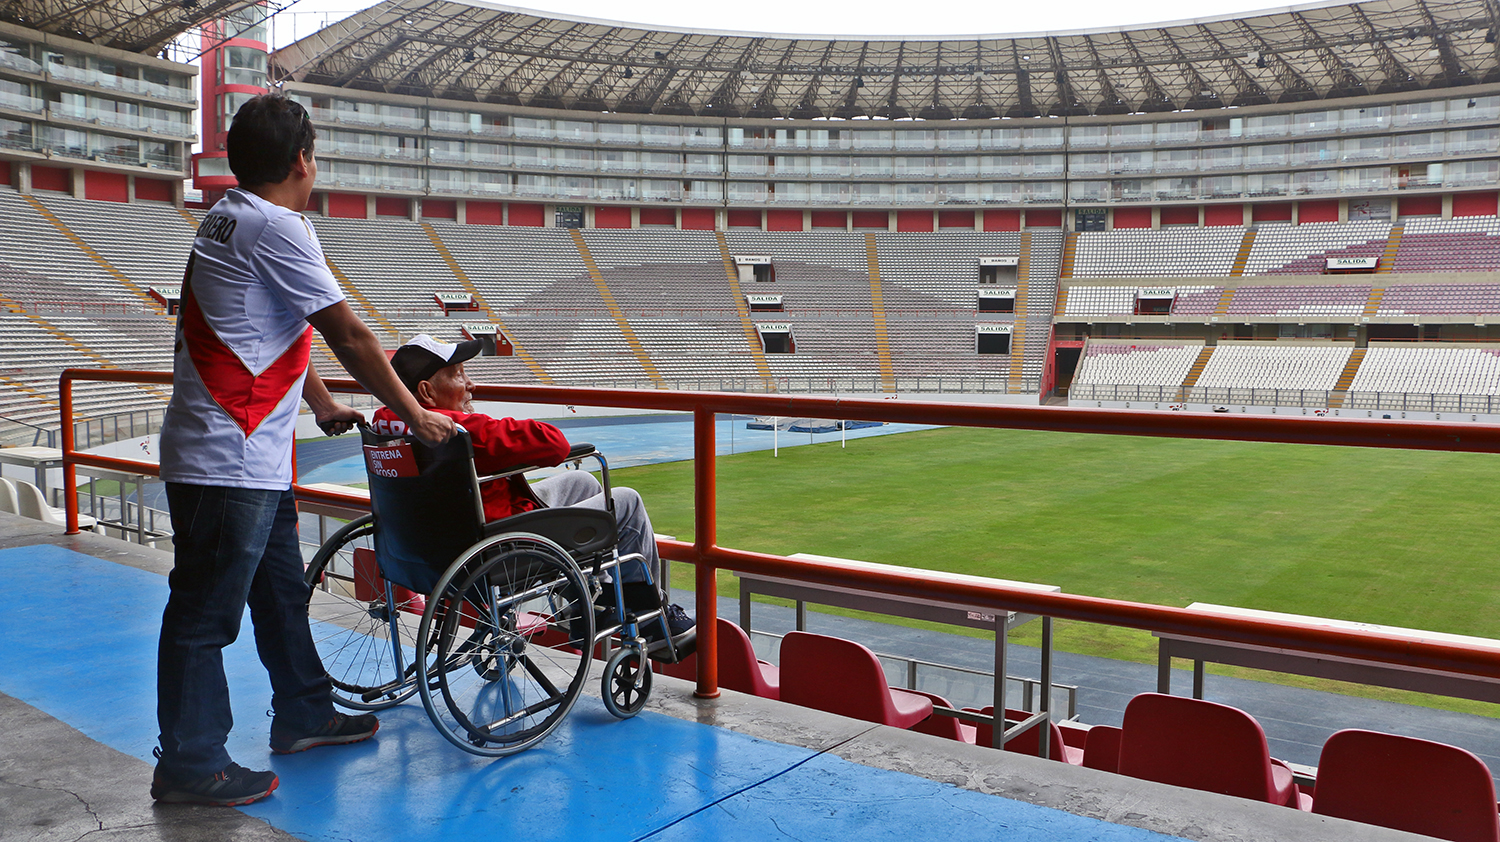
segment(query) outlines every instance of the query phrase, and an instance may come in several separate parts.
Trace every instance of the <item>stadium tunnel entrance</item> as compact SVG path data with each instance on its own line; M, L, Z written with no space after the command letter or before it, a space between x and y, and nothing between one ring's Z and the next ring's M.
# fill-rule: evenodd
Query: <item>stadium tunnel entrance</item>
M1080 341L1060 341L1054 342L1054 352L1053 363L1055 374L1055 382L1054 393L1059 396L1066 396L1071 382L1075 375L1082 358L1084 342Z

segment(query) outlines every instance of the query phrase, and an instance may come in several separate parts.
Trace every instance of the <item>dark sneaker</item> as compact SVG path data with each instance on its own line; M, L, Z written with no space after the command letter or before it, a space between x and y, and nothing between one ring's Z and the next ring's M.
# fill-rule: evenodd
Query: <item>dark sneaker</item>
M671 636L675 638L695 628L695 621L678 605L674 603L664 606L662 616L666 621ZM660 626L658 622L652 621L644 624L646 628L646 636L653 639L660 636Z
M679 636L695 627L695 620L685 612L682 607L674 603L667 606L664 610L670 632L673 637Z
M231 762L221 772L193 781L179 783L171 780L158 769L154 776L150 792L153 799L162 804L192 804L233 807L249 804L269 795L279 786L279 779L273 771L255 772Z
M337 712L331 720L323 726L311 732L291 733L279 729L273 721L269 746L274 754L292 754L320 746L356 743L371 738L379 728L379 721L372 713L352 716Z

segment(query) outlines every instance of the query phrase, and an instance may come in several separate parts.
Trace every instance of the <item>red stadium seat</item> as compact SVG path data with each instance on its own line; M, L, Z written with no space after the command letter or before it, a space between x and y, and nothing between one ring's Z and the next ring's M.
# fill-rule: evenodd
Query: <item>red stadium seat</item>
M793 630L785 636L781 648L781 701L900 728L910 728L932 715L932 701L925 696L888 686L883 668L875 654L858 642Z
M1121 733L1118 772L1133 777L1288 806L1305 808L1304 801L1288 768L1270 758L1265 734L1258 722L1248 714L1230 706L1201 700L1147 692L1133 698L1126 708Z
M1500 837L1500 823L1492 775L1484 762L1469 751L1442 743L1351 728L1330 735L1321 752L1312 812L1460 842L1496 842Z
M1118 773L1121 729L1112 726L1096 725L1089 730L1084 750L1083 765L1089 768Z
M718 681L720 687L775 700L780 699L780 669L774 665L757 659L749 636L741 627L720 616L717 623ZM697 675L697 659L696 653L675 664L653 663L653 671L688 680L695 680Z

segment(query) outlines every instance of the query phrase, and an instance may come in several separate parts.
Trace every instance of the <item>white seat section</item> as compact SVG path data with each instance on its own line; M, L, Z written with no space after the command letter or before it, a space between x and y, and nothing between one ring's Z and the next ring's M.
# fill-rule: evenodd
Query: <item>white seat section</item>
M1134 311L1138 288L1134 286L1089 286L1075 285L1068 287L1064 305L1064 317L1086 318L1099 316L1128 315Z
M1370 392L1460 395L1500 395L1500 349L1465 347L1413 347L1372 343L1350 387L1350 392Z
M47 502L44 494L36 485L23 481L11 481L16 492L18 504L18 515L53 525L62 526L66 524L65 510L50 506ZM93 517L79 513L79 528L84 529L93 529L97 523Z
M1087 385L1125 385L1175 387L1181 386L1203 346L1202 342L1189 342L1137 340L1090 340L1073 382L1074 386Z
M1077 236L1074 255L1073 277L1212 277L1229 275L1245 232L1243 226L1169 226L1161 229L1118 229L1100 232L1080 232Z
M1196 382L1197 387L1240 389L1333 390L1353 351L1353 344L1286 345L1280 344L1221 344L1215 350Z

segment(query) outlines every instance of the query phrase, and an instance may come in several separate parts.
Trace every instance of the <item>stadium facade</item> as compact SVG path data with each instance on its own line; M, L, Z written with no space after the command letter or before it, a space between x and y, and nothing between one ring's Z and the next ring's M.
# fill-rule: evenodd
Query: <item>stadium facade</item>
M281 50L264 66L265 35L255 7L207 25L199 185L211 195L230 183L219 150L222 126L238 103L265 84L279 84L310 107L322 131L323 185L314 209L330 216L398 216L543 226L898 230L1141 227L1385 219L1417 215L1494 215L1500 183L1500 62L1495 5L1485 0L1312 4L1260 14L1120 29L1008 36L857 39L686 30L557 17L488 3L379 4ZM7 179L22 184L34 167L86 172L146 166L179 175L191 134L184 119L193 69L96 44L128 42L117 21L89 22L82 5L43 17L10 2L0 79ZM169 30L132 34L133 44L159 50Z

